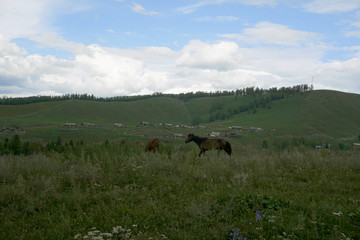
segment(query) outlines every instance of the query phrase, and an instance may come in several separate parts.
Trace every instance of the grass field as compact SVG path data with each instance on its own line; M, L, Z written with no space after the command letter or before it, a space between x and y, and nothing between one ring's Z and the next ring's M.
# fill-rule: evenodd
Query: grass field
M114 141L101 144L68 146L63 153L52 152L27 156L0 156L0 239L115 239L242 239L315 239L360 239L360 150L338 151L316 150L301 147L283 151L278 151L238 145L234 146L234 155L230 158L223 153L209 152L202 158L196 157L199 151L196 145L192 143L186 144L182 141L171 143L162 143L160 153L152 154L145 153L130 140Z
M330 91L312 91L271 102L271 106L250 111L232 114L240 106L252 103L257 100L250 96L229 96L196 98L185 101L168 97L158 97L130 102L101 102L78 100L39 103L24 105L0 105L0 239L248 239L360 239L360 151L352 143L360 141L360 95ZM184 138L173 138L172 133L184 134L194 133L203 137L214 131L219 132L232 144L233 154L230 159L225 153L207 152L205 157L198 158L199 150L194 143L184 144ZM136 140L146 141L156 137L161 139L160 153L148 154L134 144ZM26 155L11 155L16 150L16 135L23 145L33 149ZM205 125L206 129L174 127L178 124L187 125ZM82 122L95 123L96 127L82 127ZM265 130L258 132L249 131L250 127L259 127ZM242 131L232 130L228 126L243 126ZM78 125L74 128L68 128L63 125L70 122ZM217 113L223 120L209 121ZM161 127L158 123L171 123L173 127ZM138 126L141 121L153 123L147 126ZM234 138L230 137L233 132L240 133L241 137ZM114 127L114 123L123 123L125 127Z

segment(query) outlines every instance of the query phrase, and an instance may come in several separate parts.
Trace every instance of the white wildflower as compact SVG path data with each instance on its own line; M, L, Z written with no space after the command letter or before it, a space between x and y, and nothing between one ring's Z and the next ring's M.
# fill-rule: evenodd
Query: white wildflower
M333 212L333 214L337 216L341 216L343 214L340 210L339 212L335 213L337 212Z
M99 235L111 238L113 235L112 233L102 233Z
M115 226L117 227L113 227L112 233L116 234L120 232L124 232L126 230L120 226Z
M81 237L81 234L78 234L74 236L74 239L77 239Z

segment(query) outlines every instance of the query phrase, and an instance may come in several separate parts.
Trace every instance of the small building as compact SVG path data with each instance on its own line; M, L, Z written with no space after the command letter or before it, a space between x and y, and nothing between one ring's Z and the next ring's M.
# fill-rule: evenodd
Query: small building
M124 125L120 123L114 123L114 126L117 127L123 127Z
M78 125L75 123L65 123L65 127L75 127Z
M184 138L184 135L180 133L174 133L173 132L172 137L179 138Z
M81 126L86 127L96 127L96 124L92 123L81 123Z
M254 132L258 132L263 131L263 129L258 127L250 127L250 131Z
M230 134L230 137L234 137L241 138L242 136L243 135L237 132L234 132Z
M359 148L360 148L360 143L353 143L353 146Z
M220 137L221 135L221 133L219 132L213 132L209 133L209 136L212 137Z
M229 129L240 130L242 130L242 127L240 126L230 126Z
M145 126L150 124L146 121L143 121L139 124Z
M206 129L206 127L201 125L200 126L199 124L198 129Z

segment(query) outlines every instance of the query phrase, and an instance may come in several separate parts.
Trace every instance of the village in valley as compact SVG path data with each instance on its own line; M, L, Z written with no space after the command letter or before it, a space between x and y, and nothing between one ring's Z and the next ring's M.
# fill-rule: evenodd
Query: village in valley
M216 138L223 138L227 137L236 138L241 138L244 133L248 133L263 132L264 129L257 127L228 126L219 125L218 127L199 125L193 126L180 124L162 123L150 123L146 121L142 121L136 125L129 125L121 123L113 123L113 125L102 125L94 123L85 122L77 123L73 122L69 122L59 126L60 130L65 132L68 131L76 131L84 128L88 129L95 128L100 128L124 129L124 135L136 135L144 137L176 138L185 138L189 132L200 132L198 133L205 137Z

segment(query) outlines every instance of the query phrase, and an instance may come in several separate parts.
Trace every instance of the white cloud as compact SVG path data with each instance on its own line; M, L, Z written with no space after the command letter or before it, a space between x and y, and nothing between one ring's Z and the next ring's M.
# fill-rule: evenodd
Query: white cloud
M139 4L135 2L133 2L131 8L133 11L141 14L150 16L159 15L159 13L154 11L149 11L144 8L144 7Z
M305 4L304 3L304 7L307 11L317 13L323 14L328 13L347 12L355 10L360 8L360 1L358 0L315 0L309 3Z
M84 0L75 1L67 0L39 0L35 2L27 0L2 0L0 6L0 14L1 32L4 38L14 38L35 35L40 35L46 32L52 32L51 25L56 15L62 13L72 13L81 11L90 8L91 3Z
M248 5L255 5L259 6L266 5L276 5L278 1L279 0L201 0L203 1L198 1L197 3L177 8L176 10L184 14L189 14L194 12L198 9L205 6L210 5L220 4L227 3L236 3Z
M223 41L215 44L210 44L197 40L193 40L187 45L183 48L181 56L175 61L178 66L184 66L196 68L209 69L216 69L221 71L225 71L231 69L238 68L242 60L242 56L239 50L237 45L233 42L227 42Z
M215 17L205 16L203 17L195 18L196 21L201 22L233 22L238 20L240 18L233 16L217 16Z
M359 93L360 85L359 77L360 75L360 57L355 57L345 61L335 61L327 63L323 63L318 66L315 71L314 85L318 88L334 89L343 91L348 92L355 92Z
M311 77L315 78L315 88L325 86L345 91L353 91L360 88L358 81L360 60L356 56L346 61L341 61L322 63L321 58L324 50L313 48L294 47L283 49L276 49L268 47L260 47L242 48L236 43L229 41L223 41L212 43L208 43L197 40L191 41L178 52L165 47L150 47L135 49L106 48L96 45L82 46L86 50L74 51L74 60L59 59L53 56L27 55L15 44L1 40L0 69L0 95L11 93L25 95L79 93L87 93L102 96L145 94L156 92L162 92L175 93L193 91L210 91L241 88L251 86L257 86L263 88L289 86L306 83L311 84Z
M245 28L241 34L225 34L219 35L222 37L232 39L249 43L254 44L274 44L279 45L288 46L309 45L318 44L321 37L319 34L315 33L296 30L291 29L285 25L277 24L269 22L261 22L256 24L254 28Z

